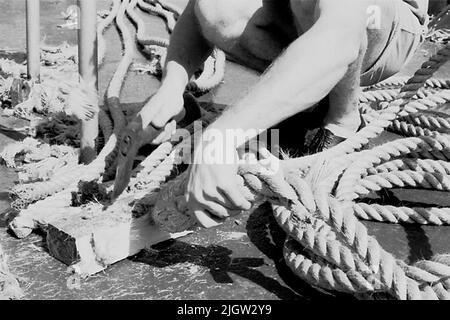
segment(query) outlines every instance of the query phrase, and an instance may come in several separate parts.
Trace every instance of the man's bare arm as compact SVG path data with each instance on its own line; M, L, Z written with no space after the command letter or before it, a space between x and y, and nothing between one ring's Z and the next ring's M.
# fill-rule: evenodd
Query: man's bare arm
M349 65L357 59L366 28L366 9L369 2L362 0L319 0L317 7L317 21L311 29L291 44L250 93L221 116L210 128L222 130L237 128L242 129L257 129L264 130L312 106L325 97L342 78L348 70ZM291 1L293 10L295 15L295 1Z
M165 67L163 83L176 84L179 82L184 89L193 74L206 59L211 52L212 48L202 34L195 13L196 0L190 0L185 10L181 16L172 34Z
M163 127L169 119L176 115L180 108L182 108L182 96L186 86L194 73L206 59L212 51L212 47L202 35L195 13L196 0L190 0L187 6L176 25L172 35L163 72L163 77L161 86L154 98L150 100L140 113L143 119L144 127L151 123L158 127Z

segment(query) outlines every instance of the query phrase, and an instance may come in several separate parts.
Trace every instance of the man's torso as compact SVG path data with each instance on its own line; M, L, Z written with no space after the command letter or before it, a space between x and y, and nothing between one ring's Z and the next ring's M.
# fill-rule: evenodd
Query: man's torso
M319 16L318 9L319 0L199 0L204 12L225 12L229 15L243 17L238 19L241 26L234 29L228 40L226 34L222 35L223 39L217 36L218 32L213 32L209 40L239 60L240 55L247 55L242 63L260 65L259 69L264 69L293 41L311 28ZM368 65L375 61L384 49L389 38L394 25L398 19L402 18L398 11L405 10L410 10L409 16L413 17L412 12L419 22L424 23L427 16L428 0L367 0L368 11L367 9L368 20L375 24L375 28L368 26L367 31L369 49L365 60ZM295 9L297 20L292 16ZM241 21L246 20L245 25Z
M287 30L292 30L294 27L299 34L304 33L313 25L318 17L317 7L320 0L297 0L293 1L287 0L262 0L262 7L267 13L267 23L277 24ZM424 25L427 21L428 15L427 13L429 0L372 0L368 2L368 8L367 12L368 16L374 13L373 8L378 8L382 27L390 27L399 7L406 7L415 15L420 24ZM295 9L300 25L296 25L290 16L293 9Z

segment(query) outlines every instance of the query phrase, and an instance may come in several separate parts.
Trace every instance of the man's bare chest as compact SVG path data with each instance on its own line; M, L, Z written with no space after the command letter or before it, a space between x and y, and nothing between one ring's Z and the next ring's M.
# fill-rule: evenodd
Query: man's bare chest
M263 0L263 4L260 17L254 21L259 27L270 27L275 26L280 30L281 30L288 35L294 35L297 37L307 31L314 25L316 17L315 16L315 11L317 0L297 0L293 1L289 0Z

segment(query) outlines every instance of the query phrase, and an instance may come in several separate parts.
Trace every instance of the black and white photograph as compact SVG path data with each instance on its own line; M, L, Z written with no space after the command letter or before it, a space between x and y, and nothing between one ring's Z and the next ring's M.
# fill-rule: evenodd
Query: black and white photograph
M44 301L67 300L139 301L143 308L157 310L167 319L270 319L301 310L301 304L339 301L450 300L450 0L0 0L0 301Z

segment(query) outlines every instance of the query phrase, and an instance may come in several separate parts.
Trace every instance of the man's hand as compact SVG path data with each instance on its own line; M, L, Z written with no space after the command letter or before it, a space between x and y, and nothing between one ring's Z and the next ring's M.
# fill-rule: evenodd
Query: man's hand
M239 213L244 210L249 210L252 204L244 197L240 191L239 185L243 184L242 178L237 174L238 166L236 150L227 150L227 152L233 152L236 160L233 164L220 163L220 161L212 161L207 157L215 152L211 149L218 145L213 142L208 144L203 144L203 148L197 147L194 153L194 158L189 170L189 179L187 187L186 200L189 209L202 227L209 228L215 226L222 220Z
M185 115L183 94L177 94L162 87L147 103L140 112L140 114L143 120L143 127L146 128L150 124L157 128L164 128L163 132L155 139L150 143L157 145L165 141L170 140L171 137L176 128L176 121L182 119Z

